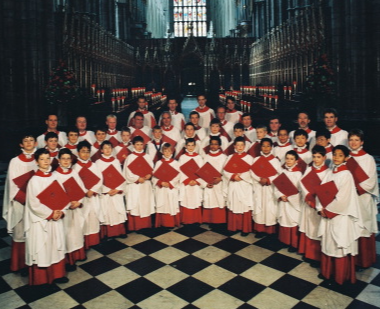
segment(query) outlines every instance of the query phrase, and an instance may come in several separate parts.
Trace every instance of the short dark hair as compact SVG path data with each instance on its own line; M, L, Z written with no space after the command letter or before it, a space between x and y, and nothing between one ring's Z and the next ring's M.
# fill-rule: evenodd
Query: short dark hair
M320 137L321 136L325 137L326 139L330 139L331 137L331 132L327 129L324 128L319 130L316 133L316 138Z
M226 102L229 100L233 102L234 104L236 100L235 99L233 96L227 96L226 98Z
M325 110L324 108L323 114L325 117L325 114L330 113L334 114L334 117L338 117L338 113L336 109L334 108L326 108Z
M243 124L238 122L238 123L235 124L233 128L234 130L239 129L244 130L244 125Z
M133 117L134 118L138 117L139 116L143 118L144 118L144 115L140 112L136 112Z
M305 136L307 140L308 138L308 134L305 130L301 129L296 129L293 135L294 140L297 136Z
M185 145L190 144L188 143L192 143L196 144L196 142L194 138L189 138L185 140Z
M101 148L102 150L105 145L109 145L113 148L114 148L112 144L109 140L106 140L102 142L100 146L100 150Z
M264 138L260 141L260 145L263 145L264 142L269 142L271 146L273 146L273 142L271 138Z
M312 154L322 154L320 155L324 156L326 155L326 151L325 147L319 145L315 145L312 149L311 152L312 150Z
M210 142L214 140L217 141L220 147L222 143L221 140L220 136L211 136L209 142L210 145L212 143Z
M89 148L87 149L91 150L91 144L86 140L79 142L77 146L77 149L78 153L82 148Z
M221 123L219 119L217 118L213 118L210 122L210 128L211 126L211 125L216 124L220 126L218 127L221 127Z
M69 134L69 132L73 132L78 134L79 136L79 132L78 128L73 126L74 127L69 127L67 131L66 132L68 136Z
M108 129L103 126L100 126L96 128L94 133L96 134L98 131L107 133Z
M233 142L233 145L235 145L239 142L243 142L245 145L245 141L244 137L240 136L238 137L236 137Z
M358 136L362 142L363 140L364 142L364 134L363 130L359 129L353 129L349 131L348 135L348 139L352 136Z
M251 114L249 113L243 113L241 117L242 120L243 118L248 116L251 117Z
M51 138L57 138L58 141L58 134L54 132L49 132L45 135L44 139L46 142Z
M189 119L192 115L197 115L198 117L199 118L200 118L200 114L196 111L191 111L189 115Z
M144 143L144 141L143 137L142 137L138 135L136 136L132 139L132 143L134 146L137 142L141 142Z
M62 155L67 154L71 156L72 156L72 151L70 149L66 148L62 148L59 150L58 157L60 159Z
M34 154L34 158L36 162L37 161L38 163L39 158L42 154L46 154L50 156L50 154L49 150L48 150L45 148L39 148L41 149L37 149Z
M286 155L293 155L297 161L299 158L299 156L296 151L292 150L290 150L286 152L285 156L286 158Z
M333 154L336 150L340 150L344 153L345 157L348 157L350 152L348 148L346 146L342 145L338 145L334 147L333 150Z

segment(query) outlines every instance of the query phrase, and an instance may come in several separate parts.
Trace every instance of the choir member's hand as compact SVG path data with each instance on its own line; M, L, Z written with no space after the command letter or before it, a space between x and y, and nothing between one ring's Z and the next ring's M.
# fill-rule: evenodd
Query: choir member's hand
M153 175L149 174L144 177L145 180L149 180L152 176Z
M86 193L86 195L89 199L90 198L94 195L94 192L90 190Z
M119 190L115 189L113 189L109 191L108 194L108 195L113 196L119 193Z
M144 183L146 179L143 177L139 177L138 182L140 183Z
M265 186L267 183L267 179L265 178L260 178L260 179L259 183L263 186Z
M194 186L198 184L197 183L195 180L190 180L189 184L190 186Z
M323 208L322 210L317 213L319 214L323 217L326 218L327 217L325 213L324 212Z
M214 179L213 184L216 185L220 183L222 179L220 178L222 177L214 177Z
M73 209L79 208L78 207L82 204L80 202L76 201L71 201L71 206L68 208Z
M242 181L242 179L239 174L236 174L234 178L235 181Z
M162 187L169 188L170 186L168 182L162 182L161 185Z
M280 197L281 201L286 202L288 202L288 200L286 196L282 196Z
M207 184L207 188L213 188L215 186L212 184Z
M62 216L62 211L60 210L55 210L53 213L53 218L51 218L55 221L59 220Z

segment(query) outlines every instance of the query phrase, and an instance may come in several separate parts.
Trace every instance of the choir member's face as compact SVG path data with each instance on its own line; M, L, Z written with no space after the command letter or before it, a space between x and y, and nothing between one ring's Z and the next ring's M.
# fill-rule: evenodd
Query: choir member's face
M303 113L300 113L298 116L297 123L298 121L299 128L303 129L307 129L310 122L310 119L309 119L307 114Z
M134 146L135 150L138 152L139 152L143 151L144 147L144 143L140 141L139 141L135 143Z
M171 124L171 118L170 114L166 113L165 112L162 116L162 125L165 127L169 127Z
M138 104L138 108L142 110L146 108L146 100L142 98L139 98L137 104Z
M278 136L278 140L283 144L287 142L289 138L289 135L287 131L285 130L279 130Z
M294 165L296 163L296 159L294 155L288 154L287 154L285 158L285 162L286 166L290 167Z
M104 144L101 150L102 154L104 154L106 156L111 156L112 154L113 149L111 145L106 144L105 146Z
M76 127L77 127L79 131L83 131L86 130L87 125L87 121L85 117L78 117L76 121Z
M270 154L270 153L272 149L272 144L271 146L270 142L263 142L261 146L261 152L262 150L263 154L267 155Z
M190 122L197 126L199 121L199 116L195 114L194 114L190 116Z
M269 127L270 125L270 130L273 132L277 132L279 129L281 125L278 119L272 119L271 121L270 119Z
M210 150L215 152L216 151L220 148L220 146L218 142L219 141L213 140L211 140L210 143Z
M301 147L302 147L306 144L307 140L306 136L302 135L299 135L294 138L294 143L295 141L296 146Z
M230 100L227 100L227 108L230 110L234 110L235 106L235 105L234 101Z
M189 125L185 127L185 133L187 137L193 137L195 132L194 128L192 127L194 126Z
M96 139L99 143L103 142L106 138L106 132L102 131L96 131L95 135Z
M130 134L131 136L130 132L122 131L121 133L121 137L123 142L126 143L130 141Z
M327 147L330 141L330 139L325 138L327 137L322 136L318 136L316 140L316 144L324 147Z
M210 131L212 134L216 134L220 132L220 125L218 124L212 124L210 127Z
M107 119L106 122L107 125L110 130L112 130L116 129L117 121L117 119L112 117L111 117Z
M135 116L137 117L134 117L134 124L136 128L141 129L143 127L144 123L144 117L139 116Z
M324 122L326 127L329 128L333 128L336 124L336 123L338 120L338 118L332 113L326 113L324 116Z
M234 146L236 152L240 153L244 152L245 147L245 143L240 141L238 142L236 142L236 144Z
M205 106L207 101L205 97L203 96L199 96L197 99L198 103L200 107L204 107Z
M25 137L20 145L20 147L24 149L24 151L29 153L33 151L36 146L36 142L34 138L32 137Z
M48 130L55 131L57 129L58 123L58 119L56 115L49 115L47 120L45 122L47 126Z
M155 129L155 131L154 129L152 133L154 138L155 139L161 139L162 137L162 131L157 129Z
M250 127L252 123L251 117L250 116L246 116L242 118L242 123L246 129L247 128Z
M51 150L55 150L57 148L58 144L58 139L56 138L49 138L46 142L47 148Z
M82 148L78 151L78 155L81 160L86 161L90 158L90 149L86 148L88 147L84 147Z
M222 121L225 120L225 116L226 112L224 108L218 108L216 114L217 118Z
M349 147L353 150L356 150L360 148L363 144L363 142L359 136L353 135L349 137L348 143Z
M185 146L187 151L190 152L194 152L195 148L195 144L194 142L190 142L185 145L187 146Z
M244 130L240 129L234 129L234 136L237 137L245 135L244 134Z
M256 130L257 138L257 139L261 140L262 139L267 135L267 131L261 128L260 128Z
M174 112L175 110L176 112L177 105L178 105L176 101L177 100L169 100L168 105L169 110Z
M347 158L342 150L338 149L335 149L333 153L333 162L335 165L339 165L343 163L347 160Z
M76 144L78 140L78 138L79 136L77 132L68 132L68 141L72 144Z
M317 166L320 166L324 164L326 157L319 153L316 153L312 155L313 159L313 163Z
M45 170L45 171L49 169L51 161L50 160L50 155L48 154L43 154L38 157L37 165L38 165L40 169Z
M173 153L171 147L167 148L166 147L163 151L163 154L165 158L171 158Z
M71 155L69 154L63 154L58 160L61 167L68 168L71 166L72 160Z

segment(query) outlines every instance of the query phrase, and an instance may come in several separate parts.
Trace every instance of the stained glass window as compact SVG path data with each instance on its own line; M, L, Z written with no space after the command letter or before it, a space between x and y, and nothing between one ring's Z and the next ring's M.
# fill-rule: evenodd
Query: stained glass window
M185 37L189 36L192 28L193 36L207 36L207 21L206 4L206 0L173 0L174 33L176 37Z

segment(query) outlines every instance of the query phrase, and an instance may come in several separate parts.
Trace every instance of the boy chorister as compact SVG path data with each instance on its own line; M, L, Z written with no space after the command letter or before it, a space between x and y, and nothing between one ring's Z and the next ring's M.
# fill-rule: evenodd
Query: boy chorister
M361 236L359 239L359 254L356 261L358 266L365 268L371 267L376 261L376 241L375 236L378 231L376 214L377 216L377 204L379 200L379 193L377 169L375 159L363 150L364 134L362 130L354 129L349 132L348 137L348 142L350 150L350 158L347 162L347 165L350 171L352 171L360 204L360 211L364 226ZM356 164L359 165L361 172L357 172Z
M77 148L79 137L79 132L77 128L75 127L71 127L73 128L69 128L67 132L67 144L63 146L63 147L71 150L73 159L73 163L74 165L76 161L78 156Z
M360 203L355 189L355 185L353 177L347 167L346 162L349 156L349 151L347 147L342 145L334 146L333 155L333 161L334 165L333 172L327 175L322 182L322 186L320 186L321 193L317 192L317 209L323 218L319 227L319 235L321 238L321 246L322 250L321 259L321 277L328 279L333 278L339 284L343 284L345 281L356 282L355 266L355 257L358 253L358 239L361 235L362 223L360 217ZM330 195L325 193L330 191Z
M272 151L273 143L271 138L263 138L260 143L261 145L261 149L260 156L254 158L252 167L253 187L253 218L254 224L253 228L256 233L256 238L261 238L268 234L272 234L276 233L278 205L277 201L274 195L274 187L272 183L276 176L281 172L281 168L279 160L273 156Z
M247 152L249 154L254 158L260 156L261 148L261 143L260 143L263 138L270 137L267 135L268 129L267 131L267 126L263 125L258 125L256 128L256 141L252 143L250 147Z
M288 251L291 252L296 252L298 247L299 235L298 227L300 218L301 202L299 191L299 184L302 174L297 165L298 155L294 150L291 150L286 153L284 169L280 175L274 180L275 189L274 194L279 201L278 204L278 213L277 220L279 224L279 240L284 244L289 246ZM286 179L282 182L276 183L282 176Z
M10 161L6 180L5 184L2 215L7 223L7 231L12 237L11 256L10 269L13 271L21 271L22 276L28 274L24 271L26 267L25 260L25 248L24 225L24 214L27 184L37 169L37 166L34 157L35 148L37 144L34 136L30 135L25 135L22 139L20 145L22 153Z
M325 129L321 129L316 132L316 144L324 147L326 151L326 165L330 167L331 166L333 165L332 160L332 153L333 147L330 143L331 134L329 130Z
M297 160L298 166L301 170L302 173L304 173L306 169L308 164L312 163L312 155L311 151L308 150L307 146L308 135L305 130L301 129L297 129L294 133L293 140L294 138L294 149L297 153L299 157L298 162Z
M241 123L243 124L244 128L244 135L249 139L250 143L254 143L257 139L256 129L253 127L252 126L252 121L251 114L249 113L244 113L241 117Z
M82 202L85 195L85 187L77 172L72 169L72 154L70 149L62 148L59 152L58 156L59 166L53 173L56 177L58 181L64 188L70 200L70 205L65 214L63 221L65 234L66 248L66 257L67 263L66 270L70 271L74 271L76 268L75 262L86 259L86 254L84 248L84 234L83 236L84 218L80 207L82 207Z
M180 171L181 169L180 178L180 196L179 200L180 204L181 223L186 224L202 223L202 212L201 205L203 197L203 188L207 184L194 173L203 165L203 158L197 153L195 151L196 144L194 138L188 138L186 141L186 151L179 159Z
M126 204L128 212L128 230L133 231L152 227L152 220L151 216L155 211L155 204L151 180L153 168L153 162L150 156L144 152L144 139L140 136L135 136L132 141L134 149L125 162L123 172L126 182Z
M244 153L245 145L245 141L243 137L237 137L234 141L235 149L235 153L227 157L226 164L225 163L223 176L226 183L226 190L228 213L227 224L228 230L233 231L241 230L241 236L247 236L252 230L252 218L253 200L252 181L250 169L253 161L252 157L245 152Z
M291 143L290 142L288 129L284 128L285 127L280 127L278 131L278 140L275 147L273 149L273 155L279 159L282 166L285 162L285 155L288 151L293 149L293 147Z
M52 132L48 132L45 136L46 149L48 150L50 155L51 165L52 170L55 170L58 166L58 155L59 151L58 144L58 136L56 133Z
M100 127L95 130L95 136L96 140L95 143L92 144L91 152L91 156L90 157L91 161L95 163L97 160L101 158L101 153L102 155L101 148L101 144L106 140L107 130L107 129L103 127Z
M186 151L185 145L188 138L192 138L195 140L195 144L196 144L194 152L199 153L201 145L201 141L197 134L196 133L196 129L194 124L190 122L189 122L185 124L185 126L183 138L179 140L176 146L175 153L175 159L178 160Z
M303 204L301 208L300 225L299 223L300 238L298 252L304 255L306 259L313 267L317 267L321 258L321 251L320 238L318 235L318 230L321 220L321 216L316 212L315 190L325 177L331 171L326 163L326 151L325 147L319 145L315 145L312 150L313 161L312 165L307 168L300 182Z
M124 163L128 155L132 152L133 148L130 138L131 135L130 128L126 127L123 127L120 132L121 132L121 136L122 142L117 145L114 150L115 154L115 156L119 161L121 165L124 165Z
M234 131L234 139L240 136L241 137L243 137L245 141L245 147L244 152L247 152L251 145L249 138L246 138L243 124L239 123L236 123L234 126L233 133ZM235 152L234 148L234 144L232 140L228 145L224 152L227 156L232 154Z
M221 140L222 143L221 148L223 152L228 146L228 141L226 137L221 135L220 131L221 127L221 125L220 121L216 118L215 118L210 121L210 123L209 136L206 136L201 142L201 146L200 153L204 158L209 152L209 142L211 137L214 136L219 136Z
M70 201L63 188L57 181L56 176L51 173L49 150L45 149L38 149L35 153L35 159L39 169L30 180L27 188L25 212L26 263L29 267L29 285L39 285L49 283L64 283L68 282L65 269L65 255L66 251L64 226L62 219L65 209L70 206ZM54 192L54 198L51 197Z
M164 143L163 141L162 134L162 129L160 126L155 126L152 130L153 139L147 143L146 148L146 152L150 157L153 162L155 165L157 161L161 160L162 156L162 147Z
M162 155L162 159L157 162L154 169L152 181L154 186L154 191L156 203L156 214L155 227L159 227L172 228L180 226L179 192L180 170L178 161L177 161L172 158L173 154L172 147L169 143L164 143L161 149Z
M111 142L105 140L100 147L102 154L99 160L96 161L96 165L102 174L103 178L103 185L101 190L102 194L100 200L102 210L104 217L104 222L101 228L101 238L113 237L126 238L126 231L124 223L127 220L126 211L124 200L125 180L121 169L120 162L112 155L113 149Z
M102 174L95 163L91 162L90 157L91 146L89 142L83 141L79 143L77 148L78 152L78 160L73 168L79 175L83 183L86 190L86 195L83 200L83 207L81 208L84 219L84 226L83 230L84 238L84 243L85 249L89 249L90 247L100 243L100 224L105 220L101 209L100 198L103 180Z
M223 190L222 174L224 165L227 157L220 149L221 145L221 141L220 137L216 136L212 136L210 139L210 149L209 153L205 156L203 168L208 164L211 165L212 169L217 171L220 175L213 177L213 179L210 183L209 182L204 190L203 203L203 222L211 224L219 224L227 222L226 217L226 202Z
M195 129L195 133L199 138L201 141L206 137L208 128L201 127L199 124L200 120L200 115L197 111L193 110L195 111L191 111L189 115L189 121L194 125Z

